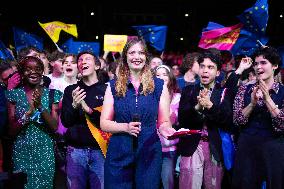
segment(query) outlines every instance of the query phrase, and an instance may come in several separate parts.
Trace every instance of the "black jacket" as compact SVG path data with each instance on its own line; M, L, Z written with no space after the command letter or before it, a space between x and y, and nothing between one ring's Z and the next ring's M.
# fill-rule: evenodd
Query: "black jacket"
M81 108L74 109L72 105L73 100L72 95L72 91L79 86L80 88L85 90L86 94L86 98L84 99L87 105L92 109L98 107L102 106L105 92L107 85L101 83L97 83L90 86L85 85L81 80L77 84L71 85L66 87L63 98L62 105L61 120L64 126L68 129L65 135L66 141L67 139L67 144L78 148L85 147L95 147L99 148L98 144L93 137L87 125L85 113ZM100 111L94 111L90 117L93 123L99 128L100 120Z
M197 112L194 107L197 103L197 97L199 93L202 88L199 83L195 85L188 86L183 89L179 105L179 111L178 115L179 125L181 128L196 129L201 130L204 124L207 126L210 149L211 153L218 162L222 161L222 152L221 139L219 133L218 128L226 129L229 125L232 120L232 109L230 103L230 99L225 91L225 97L221 103L220 102L223 90L220 86L215 85L210 98L213 103L213 105L209 110L205 109L201 112ZM196 150L201 137L199 133L181 138L178 145L178 149L179 153L183 156L191 156Z

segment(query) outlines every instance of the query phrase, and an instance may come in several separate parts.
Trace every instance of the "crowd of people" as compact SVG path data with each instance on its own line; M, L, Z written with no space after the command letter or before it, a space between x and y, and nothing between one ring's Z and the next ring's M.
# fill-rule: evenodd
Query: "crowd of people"
M51 52L39 50L33 47L24 47L14 55L15 60L0 60L0 132L1 136L0 157L0 172L23 172L27 179L23 186L27 189L45 188L54 189L91 189L96 188L115 189L119 188L128 189L172 189L176 188L185 189L263 189L284 189L284 88L281 78L281 59L276 49L268 46L261 47L251 56L244 55L234 56L229 52L215 49L200 49L194 52L189 52L172 62L164 55L155 55L148 51L147 45L143 39L133 39L127 42L122 52L110 61L107 57L108 52L99 57L87 50L78 54L65 53L58 50Z

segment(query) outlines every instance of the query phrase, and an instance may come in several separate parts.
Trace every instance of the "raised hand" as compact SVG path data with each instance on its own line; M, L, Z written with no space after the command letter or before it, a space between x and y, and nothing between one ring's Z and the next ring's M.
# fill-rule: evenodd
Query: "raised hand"
M74 108L78 108L81 105L82 101L83 100L84 100L86 96L86 91L85 93L84 89L80 89L79 85L77 88L72 91L72 96L73 100L72 105Z

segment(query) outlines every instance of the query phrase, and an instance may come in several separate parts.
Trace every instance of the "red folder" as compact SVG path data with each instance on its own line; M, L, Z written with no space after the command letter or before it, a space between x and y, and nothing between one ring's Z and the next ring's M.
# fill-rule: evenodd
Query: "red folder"
M168 135L168 140L172 140L183 136L194 134L201 134L201 130L180 130L176 131L173 135L169 136Z

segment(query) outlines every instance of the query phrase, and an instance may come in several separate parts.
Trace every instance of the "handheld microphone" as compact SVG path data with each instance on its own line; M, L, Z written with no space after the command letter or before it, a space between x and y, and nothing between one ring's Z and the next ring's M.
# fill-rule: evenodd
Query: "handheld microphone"
M132 113L132 122L140 122L140 115L138 113L134 113L133 115ZM137 137L133 136L133 150L136 150L138 145L138 135Z

